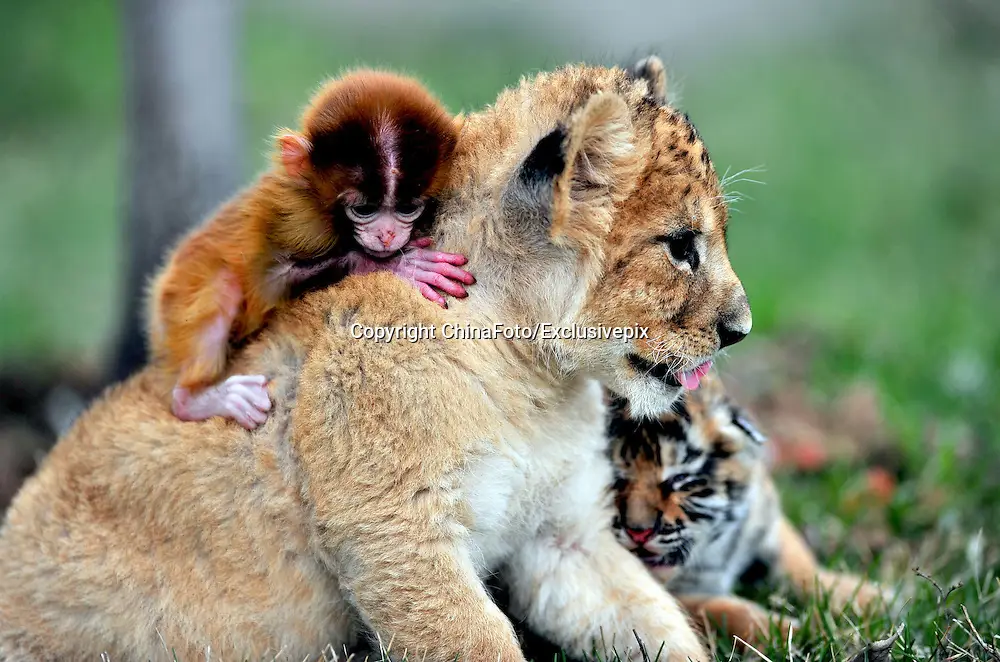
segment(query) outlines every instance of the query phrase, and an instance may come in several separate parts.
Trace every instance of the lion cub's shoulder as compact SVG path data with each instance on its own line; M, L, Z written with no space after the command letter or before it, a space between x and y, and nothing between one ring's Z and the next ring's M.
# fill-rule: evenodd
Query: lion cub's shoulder
M429 469L437 457L444 465L469 442L467 431L474 428L487 434L497 428L498 413L476 377L488 366L481 356L482 343L447 340L441 334L443 323L456 320L459 314L441 309L421 297L417 291L393 275L378 273L344 280L341 285L305 296L288 311L289 323L307 318L310 337L306 343L306 355L297 382L297 407L293 415L294 437L302 452L337 453L355 460L378 458L386 467L421 462ZM274 325L274 333L282 334L281 321Z
M375 273L346 279L338 286L310 293L292 305L274 326L275 333L280 336L290 330L282 325L295 324L307 336L306 347L315 359L323 362L328 375L343 378L374 372L395 374L406 368L417 368L424 363L439 363L438 359L450 344L442 342L440 329L448 314L422 297L418 291L390 273ZM413 379L420 380L422 375L414 374ZM343 387L352 389L346 382Z

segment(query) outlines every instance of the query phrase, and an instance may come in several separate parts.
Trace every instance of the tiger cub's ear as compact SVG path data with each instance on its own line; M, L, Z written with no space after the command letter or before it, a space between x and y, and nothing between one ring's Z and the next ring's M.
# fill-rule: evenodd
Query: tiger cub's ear
M636 80L645 80L649 87L649 96L658 106L667 105L667 79L665 67L661 59L655 55L651 55L639 61L628 71L630 76Z

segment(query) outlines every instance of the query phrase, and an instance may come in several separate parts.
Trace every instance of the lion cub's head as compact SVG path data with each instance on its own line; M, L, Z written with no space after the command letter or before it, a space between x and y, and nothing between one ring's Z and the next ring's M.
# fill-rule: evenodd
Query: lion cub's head
M751 313L744 290L729 261L726 242L727 209L716 171L698 132L685 115L667 104L665 71L658 58L649 57L630 70L575 65L523 81L519 87L504 92L492 108L473 115L465 123L456 158L457 195L452 210L465 210L465 223L449 225L448 205L443 208L441 233L447 243L459 233L475 236L463 242L483 287L468 300L505 301L505 314L527 323L549 322L563 329L577 324L581 334L611 332L610 338L539 340L562 369L590 374L630 401L633 412L650 417L665 411L685 386L695 387L715 352L742 339L751 329ZM616 329L632 328L636 338L613 337Z

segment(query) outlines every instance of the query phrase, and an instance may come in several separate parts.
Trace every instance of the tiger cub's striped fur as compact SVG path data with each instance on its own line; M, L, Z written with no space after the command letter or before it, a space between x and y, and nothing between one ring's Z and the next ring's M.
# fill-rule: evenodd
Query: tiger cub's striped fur
M719 377L706 374L699 389L686 392L671 413L651 422L632 419L624 401L612 401L609 451L615 470L615 517L612 525L620 542L642 559L653 573L695 615L724 625L729 633L751 641L767 630L773 619L785 634L792 621L769 613L756 604L731 595L736 582L744 572L757 565L768 569L772 575L785 575L801 595L819 588L828 594L830 608L840 611L850 606L862 611L883 597L881 589L858 577L822 569L800 534L783 515L778 494L770 475L765 438L749 415L729 398Z

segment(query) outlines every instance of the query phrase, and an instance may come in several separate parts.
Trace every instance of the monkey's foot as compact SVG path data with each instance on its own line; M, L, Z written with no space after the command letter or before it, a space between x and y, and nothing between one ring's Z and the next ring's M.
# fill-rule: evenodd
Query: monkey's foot
M267 378L262 375L234 375L221 383L194 394L188 389L177 386L173 392L172 411L178 419L186 421L201 421L216 416L234 420L248 430L254 429L267 419L267 413L272 405L266 388Z
M391 263L390 270L405 280L415 285L424 297L447 309L446 300L434 288L459 298L467 297L467 292L463 286L475 283L475 278L471 273L456 266L465 264L468 260L462 255L429 250L427 248L431 243L431 238L423 238L411 241L405 253Z

